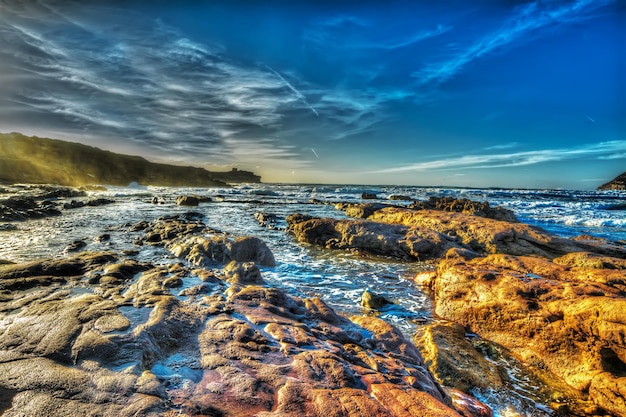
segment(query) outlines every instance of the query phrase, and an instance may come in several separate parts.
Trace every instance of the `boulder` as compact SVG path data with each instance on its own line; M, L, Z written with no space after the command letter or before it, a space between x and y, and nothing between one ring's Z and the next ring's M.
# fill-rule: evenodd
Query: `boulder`
M255 212L254 216L260 226L265 227L269 229L276 229L276 224L278 220L278 217L274 214L271 213Z
M369 291L365 291L361 296L361 305L364 307L375 310L379 309L390 303L385 297L380 295L373 293Z
M362 199L367 200L374 200L378 199L378 197L375 193L363 192L361 196Z
M186 206L198 206L200 201L197 197L193 196L180 196L176 198L176 203L177 205Z
M245 236L234 238L228 237L223 233L205 226L194 213L187 213L182 215L162 217L150 223L139 223L130 229L134 231L144 231L145 235L140 242L152 245L162 245L176 256L183 258L195 265L202 266L217 264L226 264L231 261L248 262L254 262L263 266L275 266L275 260L271 251L261 239L255 237Z
M499 387L504 386L497 368L493 362L488 361L483 354L476 350L472 344L465 337L465 329L460 325L453 323L437 323L426 327L421 331L421 335L416 339L416 343L424 357L425 363L440 384L468 393L474 389L481 389Z

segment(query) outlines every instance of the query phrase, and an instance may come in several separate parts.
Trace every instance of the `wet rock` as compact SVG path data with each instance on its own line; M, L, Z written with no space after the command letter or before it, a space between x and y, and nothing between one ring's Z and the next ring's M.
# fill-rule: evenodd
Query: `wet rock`
M106 242L110 241L111 237L111 235L107 233L105 233L94 238L94 241L97 242L101 243L102 242Z
M215 233L215 231L207 227L202 221L195 219L186 219L183 214L179 216L164 216L151 223L141 222L131 227L131 231L139 231L144 230L145 236L142 240L142 242L150 244L163 245L176 239L196 234Z
M415 199L405 195L399 195L395 194L389 196L388 199L394 201L411 201Z
M361 296L361 300L360 302L362 306L371 309L376 310L381 308L390 303L386 298L380 295L373 293L369 291L365 291Z
M352 204L342 207L342 210L345 211L348 216L358 218L367 218L377 211L390 206L382 203L368 203L366 204Z
M204 294L208 294L212 291L213 287L211 285L204 283L202 283L202 284L185 289L180 291L178 295L181 296L194 296Z
M259 268L254 262L242 262L232 261L224 267L225 280L233 284L246 285L262 284L263 282Z
M49 201L40 201L34 197L13 196L3 200L0 200L0 221L4 221L8 222L13 221L22 221L31 219L35 219L61 215L61 211L58 210L56 203Z
M287 216L288 231L295 235L298 241L322 246L334 249L349 249L358 250L378 255L388 256L403 259L424 259L442 256L449 248L458 246L453 240L435 231L425 228L412 228L402 225L394 225L365 220L340 220L325 218L314 218L297 214Z
M267 266L275 266L275 260L273 254L267 246L261 239L254 237L239 237L231 241L227 242L227 248L229 252L229 257L233 260L243 262L254 262L260 265Z
M86 247L87 245L86 241L80 240L76 240L67 245L64 249L64 253L76 252Z
M14 224L6 223L2 224L0 224L0 232L3 231L14 231L18 229Z
M454 388L467 393L476 388L502 387L503 383L498 370L493 363L487 360L465 337L465 330L462 326L452 323L440 323L428 326L422 330L420 337L416 339L416 343L423 355L425 363L435 377L442 385Z
M365 200L368 199L378 199L378 197L375 193L371 193L365 192L363 194L362 192L361 198Z
M461 246L479 253L502 253L514 255L536 255L548 258L554 258L573 252L593 252L616 257L626 257L626 250L618 245L589 243L560 238L541 229L520 223L513 223L460 213L431 210L414 210L391 207L375 211L367 220L398 225L404 225L413 228L426 228L430 230L452 238L456 238Z
M269 229L276 229L276 224L278 220L278 217L274 214L269 213L255 212L254 216L260 226L265 227Z
M449 212L457 212L465 214L489 218L514 223L518 221L516 217L512 211L501 207L491 207L488 202L478 202L467 199L458 199L450 197L430 197L426 202L420 201L414 203L408 207L415 210L439 210Z
M177 205L188 206L195 206L199 205L200 202L198 198L194 196L180 196L176 198L176 203Z
M80 276L94 269L99 269L104 265L117 260L118 256L110 252L86 252L67 258L44 260L4 266L0 268L0 281L5 283L22 278L30 278L39 276L48 277L52 276L67 277L71 277Z
M190 271L181 263L156 267L104 253L86 252L67 259L41 261L29 264L0 266L0 283L10 309L0 309L0 392L8 397L4 411L8 415L49 415L51 406L58 415L167 415L182 412L188 415L282 415L387 416L456 416L448 397L428 373L417 349L394 327L375 317L356 317L351 321L338 315L320 299L299 300L276 289L253 286L232 286L226 291L206 294L221 287L205 283L184 294L196 295L183 300L173 296L168 281L199 275L199 271ZM250 282L259 270L254 263L234 263L226 269ZM33 292L28 282L49 280L54 277L63 278ZM115 279L104 285L105 277Z
M581 398L588 398L601 408L615 415L626 415L626 403L624 399L626 376L626 343L623 336L626 332L626 301L624 289L624 272L619 269L604 269L605 265L615 266L623 264L621 259L600 258L586 254L563 256L555 263L545 259L504 255L494 255L468 260L452 255L440 263L434 285L436 312L439 316L456 322L485 338L506 347L532 367L549 372L555 381L563 381L576 391Z
M92 207L107 205L115 203L115 201L113 200L102 198L97 198L99 199L94 199L86 201L73 200L69 203L65 203L63 206L64 209L73 209L85 207L87 206Z
M206 227L200 220L188 219L183 216L173 216L158 219L144 228L145 236L141 241L153 245L163 245L176 256L183 258L198 266L203 266L227 263L231 261L248 262L254 262L264 266L275 266L275 261L273 255L268 247L262 240L255 237L240 237L232 239L217 231Z
M485 404L465 392L451 388L444 387L445 392L450 396L453 405L460 415L466 417L493 417L493 411Z

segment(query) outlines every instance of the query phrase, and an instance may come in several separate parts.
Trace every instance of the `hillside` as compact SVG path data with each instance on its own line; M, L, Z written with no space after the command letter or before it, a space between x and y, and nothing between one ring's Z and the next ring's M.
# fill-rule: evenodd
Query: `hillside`
M18 133L0 134L0 183L45 183L75 186L94 184L125 185L134 182L144 185L171 186L214 186L226 183L260 182L260 177L250 172L234 169L228 172L211 172L199 167L169 165L151 162L141 157L124 155L81 144L46 138L30 137Z
M626 172L620 175L609 182L598 187L598 190L626 190Z

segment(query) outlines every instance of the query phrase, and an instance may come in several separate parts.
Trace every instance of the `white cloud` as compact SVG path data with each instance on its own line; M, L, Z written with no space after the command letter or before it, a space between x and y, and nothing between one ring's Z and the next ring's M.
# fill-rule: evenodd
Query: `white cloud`
M589 158L606 159L616 155L626 156L626 141L608 141L578 147L547 150L541 150L502 154L464 155L465 156L440 159L378 170L371 173L387 173L417 171L434 171L468 169L487 169L531 165L548 162Z

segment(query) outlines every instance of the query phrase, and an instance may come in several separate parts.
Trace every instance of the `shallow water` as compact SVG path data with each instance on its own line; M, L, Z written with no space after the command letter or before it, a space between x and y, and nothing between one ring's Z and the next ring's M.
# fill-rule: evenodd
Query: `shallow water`
M319 296L344 315L375 313L361 309L359 302L362 292L367 289L381 294L394 302L376 314L398 327L411 339L420 324L432 321L432 300L422 289L412 283L411 278L418 272L433 268L428 263L406 262L376 257L365 258L346 252L325 250L298 243L283 230L261 227L254 218L255 211L278 216L277 228L285 228L285 216L297 212L316 216L341 218L345 215L329 204L309 204L310 198L326 202L361 202L362 192L376 193L381 199L398 193L424 201L431 196L448 196L482 201L512 209L521 220L566 237L587 233L615 241L626 241L626 210L620 208L624 203L624 197L616 192L544 190L493 190L410 187L279 185L258 184L224 188L202 189L145 187L111 187L106 191L90 192L89 198L110 198L117 202L111 205L64 210L62 216L17 223L17 231L0 231L0 258L18 262L63 255L64 248L72 241L83 240L88 244L83 250L139 250L136 259L164 265L175 260L162 248L149 246L137 247L133 242L141 233L129 233L129 226L143 220L149 221L164 215L195 211L203 214L205 225L236 236L249 235L257 236L266 242L276 258L277 267L262 269L263 276L269 285L281 288L291 294L304 297ZM509 392L484 392L475 394L494 408L494 416L535 416L548 415L540 397L534 394L536 382L527 382L523 371L502 358L501 363L518 384L511 384ZM215 201L192 208L175 206L175 196L189 194L212 197ZM174 362L161 364L164 373L187 371ZM154 195L166 203L157 205L150 203ZM97 237L109 233L110 240L98 241ZM399 206L410 202L394 201ZM138 321L141 317L130 317L131 321ZM196 282L185 282L188 287Z

